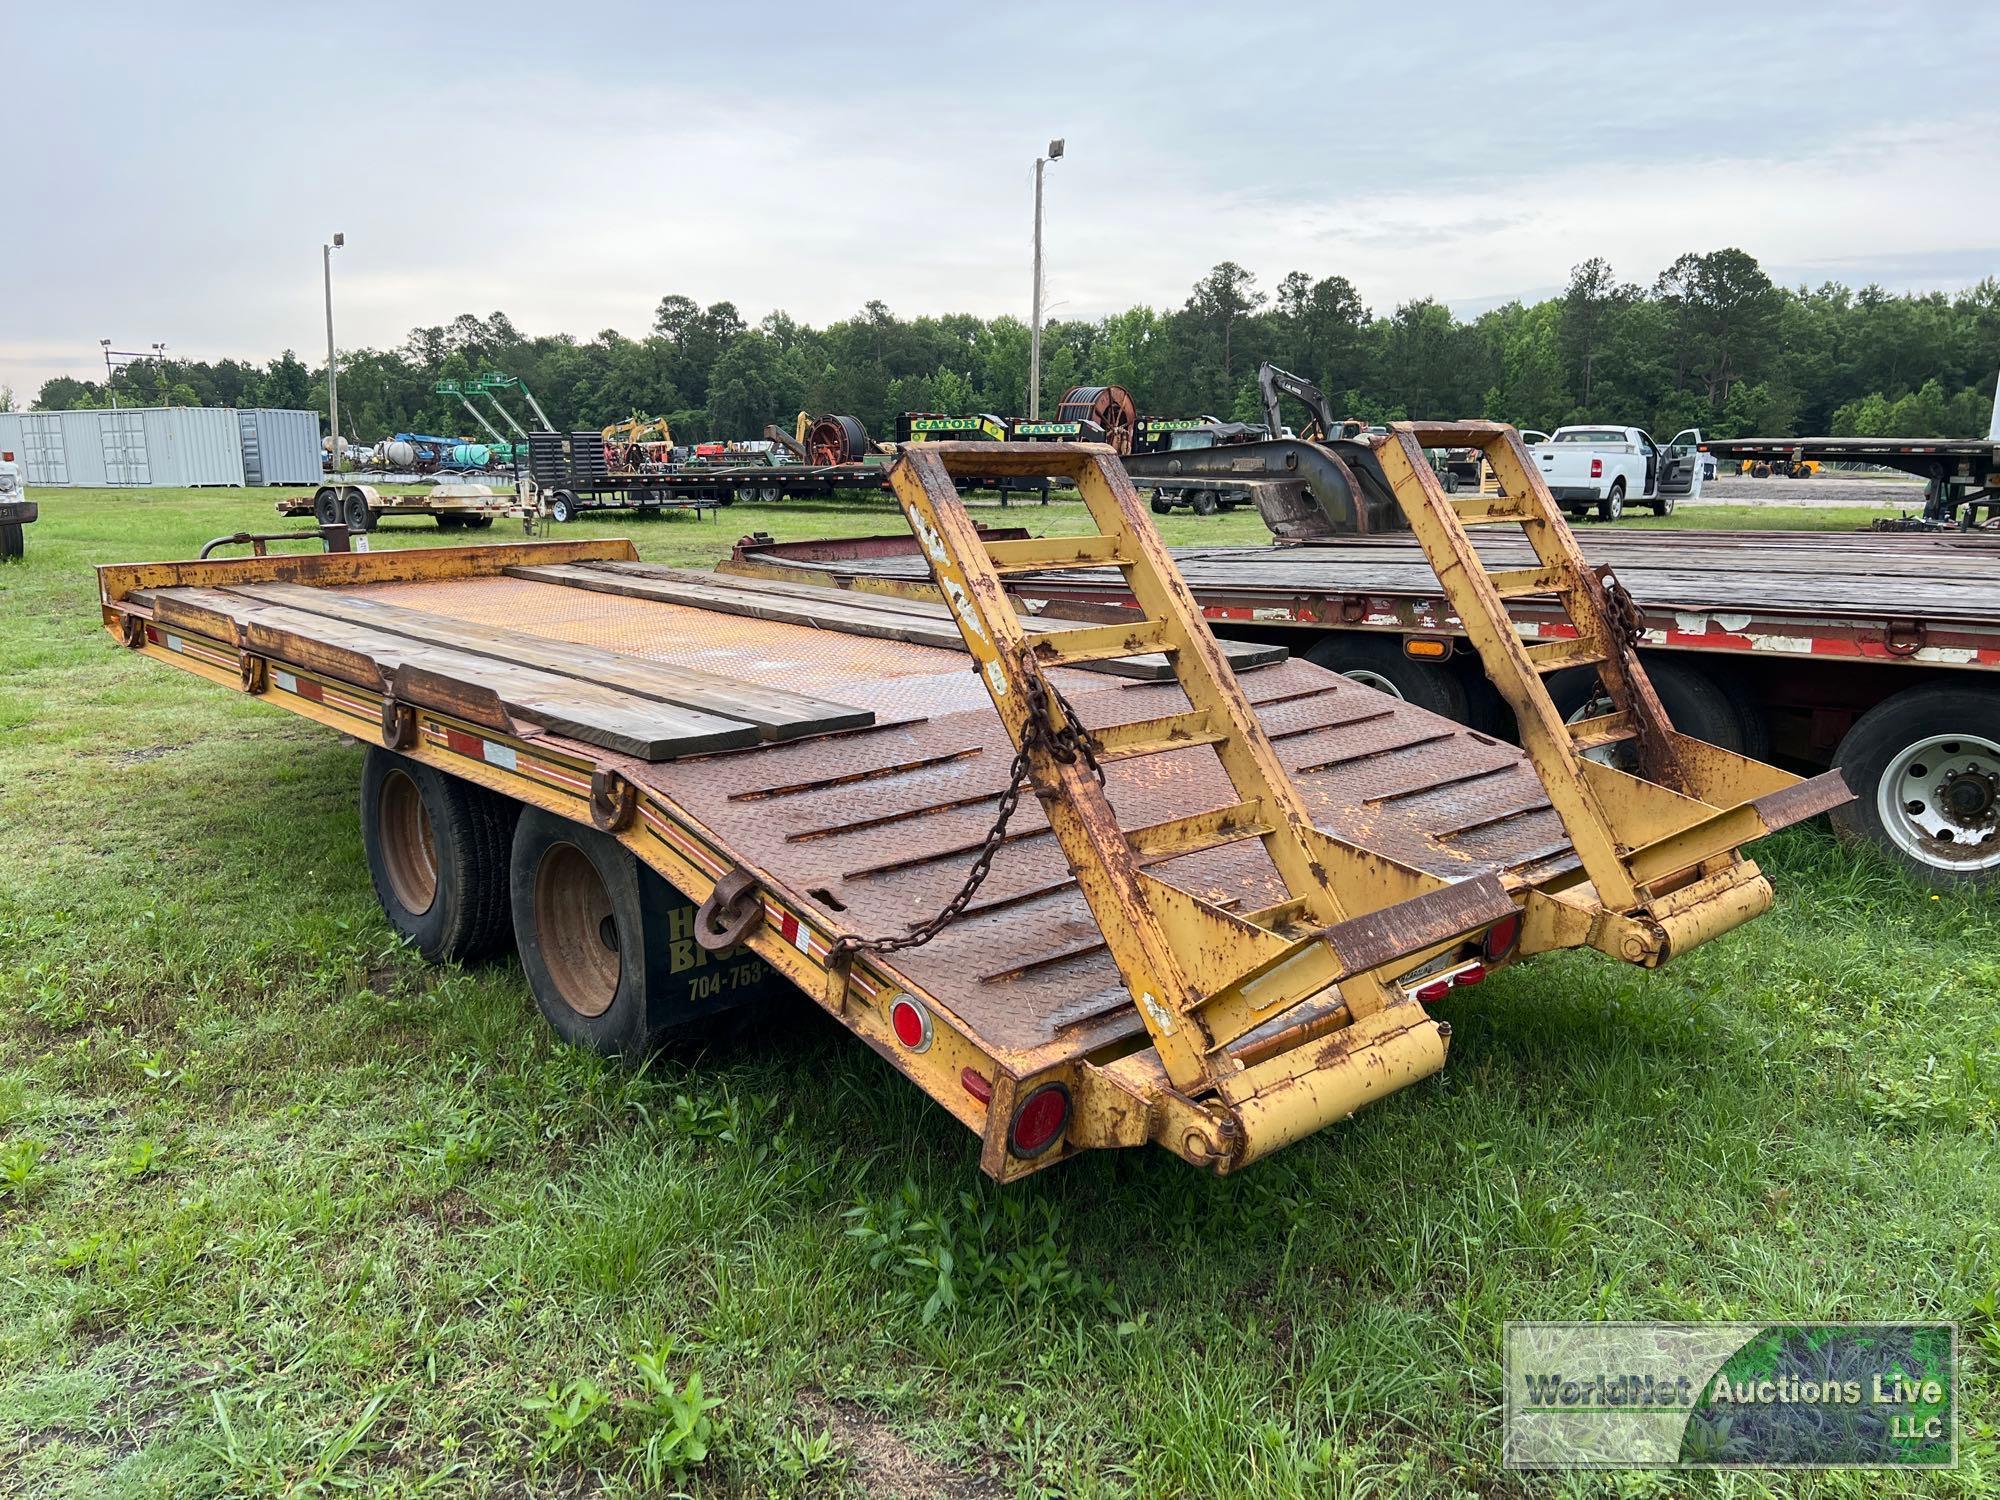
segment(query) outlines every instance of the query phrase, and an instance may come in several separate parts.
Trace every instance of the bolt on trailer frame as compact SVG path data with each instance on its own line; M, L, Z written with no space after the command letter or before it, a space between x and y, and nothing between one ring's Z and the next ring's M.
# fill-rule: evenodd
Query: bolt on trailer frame
M1109 449L1021 445L1001 461L1076 482L1098 528L1089 538L990 541L958 500L952 470L992 465L994 449L941 444L906 452L891 479L949 608L870 609L639 564L628 542L550 543L101 567L106 627L133 650L280 706L454 779L598 832L705 908L695 926L749 947L982 1137L983 1169L1010 1180L1085 1149L1156 1143L1207 1169L1228 1173L1442 1067L1448 1031L1423 1005L1515 956L1583 944L1650 966L1758 915L1771 887L1738 845L1839 799L1839 788L1664 740L1680 790L1550 753L1535 759L1301 663L1278 666L1256 696L1232 673ZM1016 614L1001 582L1012 571L1089 562L1120 567L1147 609L1138 625L1030 621ZM750 682L748 663L789 682L807 671L873 708L831 730L734 721L781 690ZM923 947L869 935L936 910L983 847L997 881ZM712 663L737 641L747 676L703 685L670 664L682 642ZM981 839L1011 753L1024 823ZM1612 634L1603 647L1628 668L1635 724L1650 712L1629 644ZM1468 517L1440 494L1431 532L1447 547ZM1373 757L1402 748L1424 757L1391 785ZM1588 619L1594 578L1552 561ZM1505 856L1472 851L1496 827L1515 831ZM1525 703L1540 689L1531 656L1518 686ZM1098 673L1146 663L1144 681Z

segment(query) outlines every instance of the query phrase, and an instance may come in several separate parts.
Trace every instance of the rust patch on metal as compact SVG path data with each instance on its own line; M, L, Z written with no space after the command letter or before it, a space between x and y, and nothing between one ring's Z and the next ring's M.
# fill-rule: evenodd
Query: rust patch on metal
M1841 769L1834 769L1755 799L1752 805L1767 828L1776 831L1855 801Z
M1330 926L1321 931L1349 972L1375 969L1396 959L1484 927L1513 914L1517 908L1497 873L1489 873Z
M740 866L722 876L697 910L694 926L695 940L706 950L720 952L741 944L763 921L765 912L756 877Z
M616 771L600 765L591 773L590 808L593 825L606 832L618 832L631 825L637 812L637 791L632 783Z

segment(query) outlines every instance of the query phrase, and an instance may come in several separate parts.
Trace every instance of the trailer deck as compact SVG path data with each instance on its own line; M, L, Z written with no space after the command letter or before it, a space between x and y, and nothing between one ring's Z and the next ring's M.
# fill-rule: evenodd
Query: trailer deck
M641 852L698 891L740 865L759 872L777 966L811 993L824 993L830 944L843 933L900 933L941 907L961 881L1006 784L1013 747L962 651L899 639L731 613L506 574L490 567L599 569L614 586L635 579L636 553L622 542L293 557L141 567L111 585L114 616L138 620L145 654L240 688L244 653L269 653L255 689L279 704L367 740L380 739L385 703L400 701L422 713L422 748L459 761L458 772L586 819L592 775L612 771L638 788ZM1322 829L1457 879L1501 873L1523 882L1559 877L1576 866L1561 825L1521 752L1283 654L1246 672L1242 684ZM967 917L924 948L858 966L853 982L867 1000L915 992L975 1051L1024 1078L1142 1048L1147 1033L1039 807L1025 805ZM1107 768L1110 794L1133 823L1229 802L1228 786L1197 747ZM770 718L727 721L712 690L694 719L645 676L645 666L705 673L790 696L806 685L825 711L801 733ZM1281 896L1252 841L1158 863L1163 879L1232 907L1258 910ZM1176 683L1073 669L1052 674L1093 730L1187 708ZM936 1095L968 1124L984 1112L952 1070ZM749 609L786 597L718 578ZM901 1063L886 1024L867 1039ZM601 652L626 664L623 681L608 681ZM901 632L908 617L883 609L880 628Z
M2000 669L2000 536L1971 533L1934 536L1888 533L1692 532L1587 530L1577 536L1586 559L1612 569L1639 608L1646 646L1854 658L1988 670ZM1461 628L1420 545L1410 536L1380 536L1326 543L1173 549L1174 560L1213 623L1457 633ZM902 537L790 543L753 540L740 544L721 569L734 575L812 581L862 592L924 593L929 571L914 544ZM1008 586L1023 597L1122 606L1132 603L1115 570L1079 568L1015 576ZM1554 601L1526 597L1510 603L1517 629L1525 639L1562 639L1571 627ZM1478 555L1492 567L1525 567L1534 554L1517 536L1477 536Z
M1120 559L1160 615L1135 627L1016 615L996 578L1050 552L981 540L951 489L947 450L911 454L897 487L952 604L868 599L643 565L627 542L548 543L102 567L105 625L129 648L283 707L423 766L606 835L701 907L690 935L708 949L750 948L982 1136L984 1170L1013 1179L1082 1149L1157 1143L1210 1170L1228 1172L1441 1067L1448 1032L1423 1005L1521 955L1581 944L1651 965L1761 913L1771 887L1736 846L1844 798L1835 778L1812 783L1653 730L1684 792L1567 759L1576 780L1552 789L1533 748L1526 752L1255 643L1221 649L1183 603L1136 494L1106 453L1042 449L1009 456L1077 479L1107 534L1056 551ZM545 915L542 865L525 899L517 838L512 910L523 953L552 950L564 909L584 910L587 937L562 961L587 967L628 951L615 920L560 887ZM958 897L962 909L921 946L903 940ZM432 816L420 851L439 880ZM1024 1149L1023 1121L1059 1127ZM992 872L974 891L966 874L985 856Z

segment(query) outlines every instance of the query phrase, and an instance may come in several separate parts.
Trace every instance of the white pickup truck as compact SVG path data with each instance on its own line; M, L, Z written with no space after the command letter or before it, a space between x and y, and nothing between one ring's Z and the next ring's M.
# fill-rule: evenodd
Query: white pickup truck
M1658 516L1671 515L1679 498L1699 495L1702 475L1701 433L1695 429L1684 430L1663 447L1637 427L1564 426L1529 451L1557 503L1579 518L1593 509L1600 520L1616 521L1630 504L1648 504Z

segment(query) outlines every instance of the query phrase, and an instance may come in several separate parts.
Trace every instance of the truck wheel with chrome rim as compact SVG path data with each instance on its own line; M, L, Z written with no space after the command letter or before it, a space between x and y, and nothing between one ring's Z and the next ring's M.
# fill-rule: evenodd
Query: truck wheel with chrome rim
M1920 880L1939 887L1964 882L1991 884L2000 878L2000 699L1987 692L1934 683L1910 688L1879 703L1860 718L1846 734L1835 758L1857 800L1830 816L1842 837L1873 840Z
M503 948L507 933L508 849L519 804L384 748L371 747L363 766L360 807L364 854L380 906L398 936L431 961L471 961Z
M1622 518L1625 504L1625 489L1623 479L1614 480L1607 495L1598 503L1598 517L1601 521L1614 522Z

